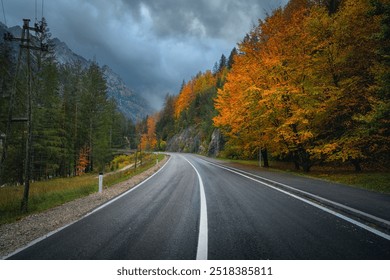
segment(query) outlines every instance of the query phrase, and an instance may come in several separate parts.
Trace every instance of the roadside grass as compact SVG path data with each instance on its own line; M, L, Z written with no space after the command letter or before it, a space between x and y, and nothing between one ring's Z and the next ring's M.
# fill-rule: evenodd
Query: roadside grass
M373 171L369 170L358 173L355 172L352 167L346 165L336 166L314 166L309 173L298 171L293 169L293 164L285 162L271 161L270 164L270 170L275 170L292 173L297 175L325 180L333 182L345 184L351 186L373 191L390 194L390 171ZM257 160L235 160L220 158L223 161L259 167Z
M124 167L131 164L134 160L134 156L132 155L118 155L120 156L116 156L112 161L109 166L109 171L115 171Z
M20 210L23 193L23 186L9 186L0 188L0 225L7 223L13 222L33 213L38 213L73 200L83 197L98 191L98 174L86 174L86 175L67 178L59 178L45 181L33 182L30 185L29 200L29 212L24 214ZM156 164L156 158L160 161L166 156L160 154L156 155L152 154L145 154L143 160L143 164L136 169L132 168L124 171L110 174L104 177L104 189L108 188L116 184L129 179L134 176L143 172L152 167Z
M365 172L357 173L353 171L343 171L330 173L324 172L315 171L309 174L304 174L305 176L309 176L329 181L345 184L373 191L390 194L390 172L377 172L369 171Z

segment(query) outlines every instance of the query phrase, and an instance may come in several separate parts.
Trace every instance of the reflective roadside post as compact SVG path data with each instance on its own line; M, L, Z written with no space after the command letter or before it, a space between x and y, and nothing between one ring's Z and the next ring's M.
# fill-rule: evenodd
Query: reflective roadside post
M103 173L99 173L99 193L102 193L103 185Z

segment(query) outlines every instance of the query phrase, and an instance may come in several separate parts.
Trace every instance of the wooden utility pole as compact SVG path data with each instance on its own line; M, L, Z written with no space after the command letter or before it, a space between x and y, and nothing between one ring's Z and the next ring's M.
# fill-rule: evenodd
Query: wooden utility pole
M39 25L36 23L34 27L30 27L30 19L23 19L23 26L21 38L15 38L12 34L8 33L4 34L4 39L10 41L20 41L20 48L18 62L18 68L23 48L26 50L27 78L27 86L26 109L27 117L20 119L12 119L11 115L11 121L25 121L27 124L27 132L25 153L24 176L24 190L22 202L21 207L22 212L28 212L28 201L30 185L31 173L32 145L32 121L33 117L32 110L32 80L31 59L31 55L30 50L48 51L48 46L40 41L40 46L36 46L32 44L30 34L30 30L35 31L36 34L44 32L44 28L43 24ZM10 108L11 113L14 108ZM9 106L13 106L12 102ZM17 76L14 78L17 79Z
M21 207L22 212L28 212L28 201L30 184L31 170L32 131L32 78L31 67L30 44L29 19L24 19L23 31L27 33L26 34L27 40L25 44L22 41L21 47L27 49L27 110L27 131L25 156L24 183L24 192Z

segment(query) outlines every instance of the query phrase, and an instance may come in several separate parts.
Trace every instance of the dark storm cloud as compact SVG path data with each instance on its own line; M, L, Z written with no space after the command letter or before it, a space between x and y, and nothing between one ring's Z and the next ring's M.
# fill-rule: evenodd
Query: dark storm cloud
M223 53L229 55L230 50L236 45L257 21L275 8L286 3L286 0L269 1L265 0L114 0L65 0L49 1L45 0L44 5L44 15L48 21L53 37L57 37L66 42L72 50L90 59L95 57L100 64L107 64L122 76L130 87L141 93L150 100L157 109L161 104L167 91L176 95L183 79L188 80L199 71L210 69ZM37 18L41 16L41 0L4 0L8 26L21 25L21 19L26 17L35 18L35 2L37 2Z
M280 5L283 1L254 0L245 1L229 0L200 0L196 1L192 0L185 1L169 0L162 1L150 0L123 0L132 10L138 19L143 17L139 13L144 6L149 10L152 17L154 30L156 35L165 37L190 36L222 37L228 39L236 39L244 32L248 30L248 24L254 23L267 12L271 12L276 7Z

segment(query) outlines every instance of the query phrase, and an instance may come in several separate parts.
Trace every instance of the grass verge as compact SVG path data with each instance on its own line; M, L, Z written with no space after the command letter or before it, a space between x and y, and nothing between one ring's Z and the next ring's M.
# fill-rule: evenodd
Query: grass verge
M390 194L390 172L372 171L366 171L359 173L354 172L351 168L343 166L338 167L320 166L314 166L308 174L301 171L297 171L291 170L293 164L289 163L275 161L270 163L272 169L280 171L292 173L297 175L326 180L328 181L340 183L356 187L373 191ZM258 161L254 160L238 160L224 159L220 159L229 162L238 163L243 165L258 166Z
M98 191L98 183L97 174L90 174L69 178L61 178L31 183L29 197L29 212L24 214L20 212L21 201L23 194L23 186L12 186L0 188L0 225L7 223L13 222L22 218L27 215L40 212L79 198L84 197L90 194ZM108 188L116 184L129 179L134 176L143 172L152 167L156 164L156 158L160 161L166 156L160 154L156 155L150 154L144 157L142 165L135 170L132 168L125 171L115 173L105 176L104 181L104 188Z

